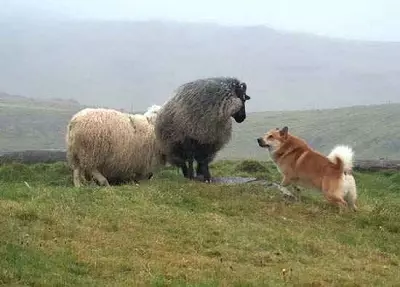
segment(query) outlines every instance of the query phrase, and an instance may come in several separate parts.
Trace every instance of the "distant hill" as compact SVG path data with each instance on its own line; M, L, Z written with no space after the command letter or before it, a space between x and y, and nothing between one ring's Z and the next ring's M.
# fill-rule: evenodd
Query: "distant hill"
M14 96L4 93L0 93L0 152L15 151L29 149L43 149L64 148L64 137L66 125L73 114L83 107L77 101L55 100L39 100L22 96Z
M163 22L85 21L22 21L0 20L0 55L0 91L7 91L14 94L24 94L43 99L54 98L73 99L87 105L100 105L127 109L142 110L152 104L163 104L177 86L187 81L202 77L226 75L239 77L248 83L248 93L253 97L248 106L248 111L313 109L338 107L365 104L379 104L399 101L400 87L400 43L367 42L332 39L310 35L277 31L263 26L243 27L228 27L210 24Z
M267 112L251 113L244 123L234 125L234 130L232 139L228 146L220 153L220 157L234 159L252 158L256 159L269 158L267 152L258 147L256 139L269 129L287 125L292 133L302 137L313 147L326 154L337 144L349 144L354 148L356 159L377 159L381 158L400 159L400 104L386 104L384 105L358 106L328 110Z
M400 159L400 104L388 104L385 105L360 106L336 109L307 111L290 111L280 112L274 111L253 113L249 113L246 121L240 124L234 123L234 130L232 140L219 154L219 158L240 159L247 158L262 159L268 160L268 153L258 147L256 139L270 128L281 127L288 124L290 130L297 135L304 137L312 146L325 153L329 152L334 145L339 143L353 145L358 159L378 159L383 156L392 159ZM64 102L64 107L59 101L55 107L54 101L42 101L39 105L32 99L20 97L16 100L6 100L0 97L0 152L40 149L65 149L64 141L66 125L74 113L84 107L74 102Z
M53 109L69 110L73 109L75 110L79 109L83 107L78 101L71 99L59 99L55 98L51 99L39 99L22 96L16 95L11 95L0 91L0 106L5 107L9 107L13 108L17 107L26 108L49 109Z

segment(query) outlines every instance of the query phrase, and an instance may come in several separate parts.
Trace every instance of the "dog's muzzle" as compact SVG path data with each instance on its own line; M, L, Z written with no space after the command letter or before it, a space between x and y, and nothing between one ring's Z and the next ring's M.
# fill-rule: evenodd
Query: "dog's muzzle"
M269 145L265 143L261 137L259 138L257 138L258 145L261 147L265 147L269 148Z

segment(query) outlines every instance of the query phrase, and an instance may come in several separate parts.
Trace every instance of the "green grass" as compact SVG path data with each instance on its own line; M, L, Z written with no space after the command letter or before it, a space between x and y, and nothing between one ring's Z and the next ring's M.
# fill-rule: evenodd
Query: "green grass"
M234 123L234 129L231 142L218 155L218 159L260 159L267 160L269 156L258 147L256 140L270 128L289 126L290 131L304 138L315 148L324 153L328 153L338 143L353 145L357 159L378 159L383 156L392 159L400 159L400 104L382 105L323 110L249 113L247 119L241 124ZM65 141L64 141L66 126L73 114L78 110L78 106L45 106L38 104L19 102L14 103L0 102L0 152L39 149L65 149Z
M0 283L9 286L398 286L400 281L400 174L391 172L355 174L359 195L359 213L347 212L340 214L317 193L305 191L300 202L288 202L274 189L255 184L231 185L220 185L186 181L172 168L161 171L150 181L144 182L138 187L129 185L107 188L95 187L73 188L70 173L62 163L49 165L43 164L29 166L17 164L0 166ZM276 170L269 162L243 161L221 161L214 163L211 170L214 175L238 175L280 180ZM282 277L282 269L289 270L286 277Z

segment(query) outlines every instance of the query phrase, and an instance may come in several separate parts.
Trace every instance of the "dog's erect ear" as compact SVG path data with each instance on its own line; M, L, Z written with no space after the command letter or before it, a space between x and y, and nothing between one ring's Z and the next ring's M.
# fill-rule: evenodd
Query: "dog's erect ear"
M280 131L280 133L279 131L281 137L286 138L288 133L288 127L287 126L283 127Z

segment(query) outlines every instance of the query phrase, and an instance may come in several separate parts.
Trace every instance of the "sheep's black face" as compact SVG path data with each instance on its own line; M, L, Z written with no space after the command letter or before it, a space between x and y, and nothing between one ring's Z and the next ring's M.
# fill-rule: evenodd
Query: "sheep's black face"
M234 120L238 123L239 123L243 122L246 118L245 104L243 102L243 105L241 109L236 113L233 116Z
M234 114L233 117L236 122L239 123L243 122L246 118L245 102L251 98L246 94L247 87L246 83L243 82L239 84L235 89L236 96L242 101L242 106L239 110L239 111Z

